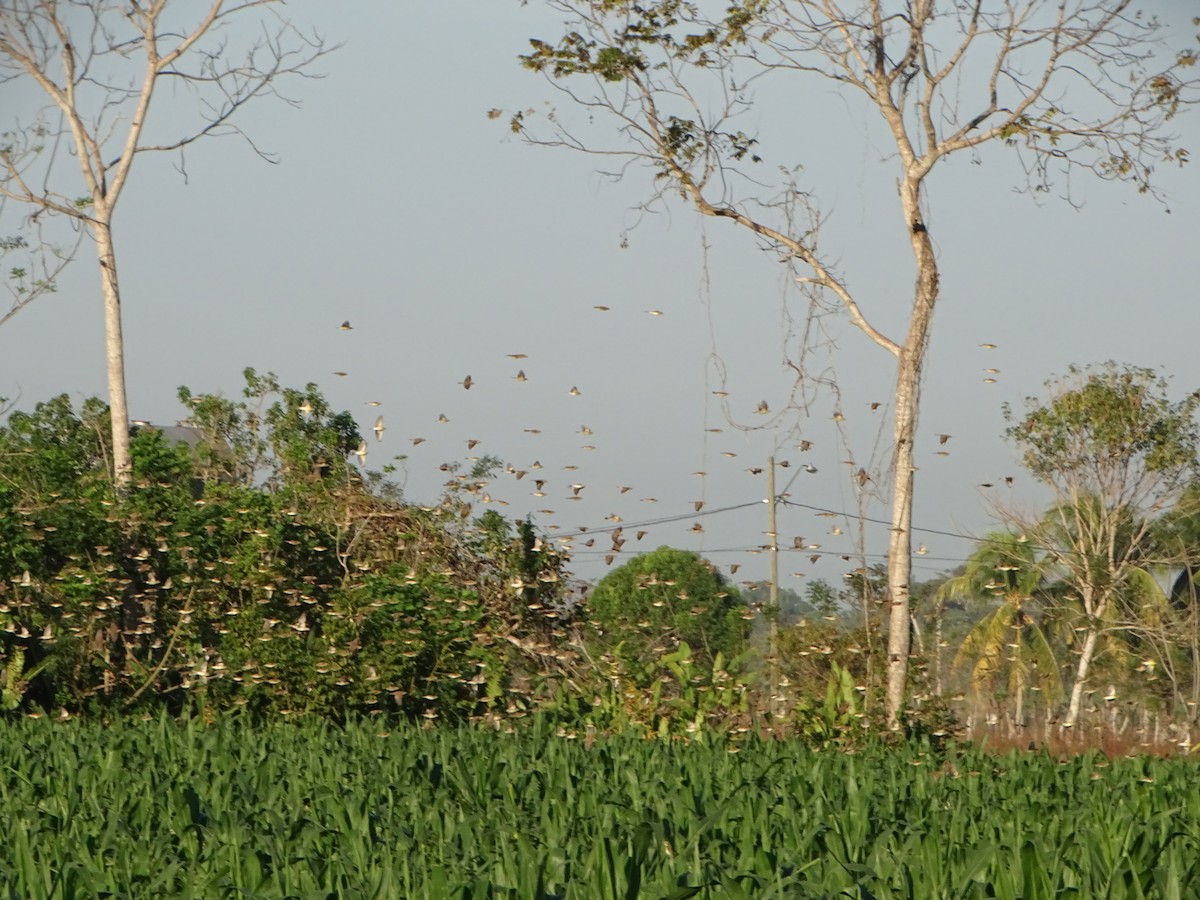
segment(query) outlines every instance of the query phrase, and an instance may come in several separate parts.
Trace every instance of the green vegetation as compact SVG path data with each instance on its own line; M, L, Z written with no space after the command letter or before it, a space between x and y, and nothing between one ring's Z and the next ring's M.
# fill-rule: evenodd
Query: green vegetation
M976 659L972 682L976 687L1005 673L1005 689L1015 700L1015 720L1024 722L1023 700L1027 683L1041 689L1051 707L1058 701L1058 675L1070 688L1064 722L1072 726L1079 721L1087 695L1097 693L1097 675L1126 682L1133 672L1170 671L1170 684L1154 706L1194 720L1199 691L1189 614L1179 615L1161 583L1175 569L1191 570L1200 548L1183 540L1188 532L1179 526L1195 515L1194 492L1187 489L1200 478L1200 428L1196 421L1200 392L1172 402L1166 381L1152 370L1109 364L1071 368L1065 377L1048 382L1046 399L1027 398L1023 416L1007 408L1008 436L1020 449L1025 467L1053 492L1054 503L1036 519L1009 514L1010 532L990 536L972 558L963 577L945 585L945 590L1000 599L1000 604L959 649L959 663ZM1029 614L1036 606L1042 625Z
M1173 475L1157 510L1080 490L1074 505L1057 504L1046 531L992 533L955 576L914 587L917 650L901 734L889 733L884 701L886 572L860 568L841 589L816 583L804 597L786 595L775 666L749 628L763 592L741 594L699 555L663 546L616 569L581 600L559 549L528 523L477 510L500 460L482 457L468 471L448 462L442 497L414 505L381 473L358 465L368 448L351 415L331 409L313 384L295 391L249 369L241 399L182 392L187 432L140 427L132 439L134 478L127 492L114 490L106 405L56 397L0 427L0 808L0 886L8 896L501 897L1186 897L1200 891L1200 820L1196 760L988 754L956 744L957 724L941 693L970 685L972 712L1001 710L1015 727L1061 708L1080 644L1096 634L1090 677L1110 679L1139 704L1132 708L1111 689L1101 708L1111 736L1128 729L1133 710L1183 709L1196 683L1196 487ZM1133 450L1096 452L1097 465L1122 454L1121 473L1151 459L1163 440L1189 439L1180 428L1149 427ZM1123 569L1093 554L1086 568L1065 559L1092 523L1105 523ZM1107 591L1107 615L1079 615L1085 576ZM1122 427L1157 405L1147 388ZM1186 730L1164 738L1191 748Z
M496 462L484 458L472 472L452 472L443 497L433 506L408 505L381 474L363 473L348 458L363 442L349 413L331 411L313 384L299 392L249 370L240 401L181 391L195 445L168 443L161 431L144 427L133 436L133 479L129 492L115 492L106 442L108 411L100 401L87 401L77 412L65 395L11 416L0 432L0 668L5 710L111 714L163 706L173 713L247 707L256 713L313 712L337 718L371 709L454 718L485 713L502 691L538 668L530 647L560 635L556 611L538 601L555 597L562 558L547 546L534 553L532 528L489 512L473 517L471 499Z
M1093 754L1060 761L1043 754L992 756L966 750L935 754L918 746L852 754L809 751L794 743L707 735L685 742L611 736L588 742L555 732L543 718L510 734L456 727L381 729L378 724L351 721L343 730L313 719L262 726L225 717L212 727L161 719L125 722L118 728L27 719L4 725L0 748L0 879L6 895L32 900L110 895L180 897L573 898L962 897L1183 897L1200 891L1200 795L1196 794L1197 762L1146 758L1112 760Z
M232 399L180 390L187 432L139 427L132 439L134 478L128 491L114 490L106 405L93 399L76 408L65 395L10 415L0 434L0 713L116 717L137 713L210 716L241 708L261 719L311 712L338 722L363 714L498 724L542 712L564 729L679 737L707 730L798 736L815 746L861 747L882 725L887 588L882 566L861 567L840 588L814 582L804 596L782 593L777 665L770 667L763 627L764 589L741 592L698 554L663 546L614 569L586 596L570 578L565 550L524 521L509 521L485 504L488 484L503 462L484 456L467 469L448 462L442 497L431 503L411 503L389 479L390 464L372 473L356 460L370 450L351 415L331 409L314 384L295 390L248 369L242 398ZM1064 496L1045 517L995 532L980 543L964 568L938 581L913 585L915 648L902 732L944 739L957 732L953 715L1021 728L1084 717L1114 732L1149 729L1149 714L1166 719L1157 739L1187 747L1200 695L1200 623L1193 585L1200 550L1194 463L1196 397L1172 405L1154 373L1109 365L1073 372L1013 425L1010 435L1030 449L1030 467ZM945 698L962 691L971 703L952 707Z
M711 663L719 654L732 659L742 651L749 631L745 607L737 591L715 567L697 554L664 546L634 559L603 577L590 594L587 605L589 621L595 626L596 643L624 661L635 661L660 654L680 641L688 644L702 662Z

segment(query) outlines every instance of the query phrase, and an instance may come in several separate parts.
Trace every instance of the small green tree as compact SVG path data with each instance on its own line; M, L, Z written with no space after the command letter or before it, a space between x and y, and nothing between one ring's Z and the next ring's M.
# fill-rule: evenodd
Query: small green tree
M636 558L605 576L592 591L586 602L587 620L595 627L598 646L622 660L633 662L656 656L682 642L689 644L696 659L710 665L720 653L728 660L741 652L748 636L750 613L736 590L714 566L695 553L665 546Z
M1048 563L1057 570L1081 616L1081 643L1065 724L1070 727L1077 721L1089 673L1104 631L1111 625L1114 609L1130 598L1146 598L1144 573L1153 562L1150 552L1154 520L1179 500L1190 481L1198 475L1197 451L1200 441L1196 420L1200 391L1176 403L1169 400L1166 381L1151 370L1108 363L1091 368L1072 367L1065 377L1047 382L1048 399L1027 398L1024 416L1006 407L1007 435L1021 450L1024 467L1052 490L1057 500L1048 514L1030 522L1014 516L1018 530L1043 549ZM1131 608L1128 616L1137 617L1139 609Z

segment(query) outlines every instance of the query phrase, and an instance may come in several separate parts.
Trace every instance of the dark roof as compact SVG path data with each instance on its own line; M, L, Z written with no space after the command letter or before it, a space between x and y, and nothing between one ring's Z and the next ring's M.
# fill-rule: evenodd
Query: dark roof
M203 433L197 428L183 425L161 426L141 420L136 420L131 423L130 431L132 435L144 429L151 429L161 433L165 442L172 445L183 444L194 450L203 440Z

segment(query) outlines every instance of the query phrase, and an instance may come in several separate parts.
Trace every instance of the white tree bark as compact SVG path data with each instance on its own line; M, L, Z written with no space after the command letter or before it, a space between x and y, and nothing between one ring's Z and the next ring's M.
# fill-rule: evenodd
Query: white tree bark
M510 127L533 142L649 164L704 215L730 219L784 252L784 259L809 269L799 282L838 298L853 325L897 359L888 572L887 719L896 728L904 705L911 637L911 540L914 487L914 451L923 364L939 289L939 268L921 208L925 179L944 157L996 143L1021 148L1026 174L1039 187L1048 187L1049 170L1081 166L1109 178L1129 179L1148 192L1152 162L1170 157L1174 141L1160 130L1197 86L1181 76L1195 60L1185 54L1168 75L1146 71L1160 27L1125 15L1131 0L1091 0L1069 4L1043 0L1022 4L937 4L932 0L910 0L903 4L864 0L849 7L831 0L736 4L710 19L694 4L546 0L570 19L572 31L556 44L536 40L523 64L546 75L572 103L612 114L631 149L591 146L553 113L545 119L550 137L536 138L527 129L527 112L515 113ZM815 242L819 215L807 233L795 228L790 201L739 200L731 189L740 160L760 161L734 121L751 103L744 71L766 73L821 77L836 84L836 90L866 98L890 129L900 165L897 186L915 263L915 285L907 331L902 341L883 333ZM710 94L691 85L695 73L715 76L728 106L713 113ZM1093 97L1080 103L1086 113L1063 112L1066 81ZM774 207L785 212L773 225L758 211ZM786 197L802 196L799 186L789 184Z
M68 138L82 175L86 198L51 187L51 162L29 179L26 166L38 153L0 153L0 197L75 219L96 240L104 306L106 364L112 422L113 478L117 491L128 489L131 473L128 405L126 394L120 294L112 229L114 210L139 152L179 150L207 135L241 133L230 121L238 111L256 97L273 95L272 85L283 76L299 73L328 50L320 38L301 35L282 19L267 29L237 62L224 60L224 38L207 48L198 45L235 15L277 4L282 0L209 0L191 3L192 26L181 30L164 22L167 13L186 9L189 4L160 0L116 4L66 2L62 0L23 0L6 4L0 12L0 84L27 78L37 85L48 99L51 119L59 118L64 126L56 133L46 126L45 145L56 146L58 137ZM187 83L194 91L208 90L202 121L183 137L168 144L143 144L144 130L158 79L164 75ZM290 33L299 49L281 39Z
M1064 722L1064 727L1074 727L1078 721L1081 708L1083 694L1086 687L1088 675L1098 642L1099 632L1097 628L1091 626L1087 631L1077 667L1076 674L1071 694L1066 718Z
M106 216L92 228L98 253L104 308L106 364L112 430L113 482L119 489L128 486L131 480L132 468L130 449L130 423L127 400L125 373L125 361L120 294L111 227Z

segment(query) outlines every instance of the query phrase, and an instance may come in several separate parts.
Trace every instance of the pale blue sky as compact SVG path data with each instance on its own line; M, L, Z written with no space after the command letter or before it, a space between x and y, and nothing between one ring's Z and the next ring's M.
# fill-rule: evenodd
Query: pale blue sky
M130 406L133 416L167 424L182 416L175 388L237 393L244 366L275 372L290 386L317 381L335 407L353 411L365 432L381 411L388 427L383 444L370 443L370 467L407 453L402 476L411 500L433 499L444 477L437 465L467 456L466 440L522 468L545 467L518 482L504 475L489 490L503 512L569 531L624 520L628 542L622 557L666 543L698 550L722 566L743 565L736 578L765 576L766 560L744 550L766 542L766 506L700 518L691 514L695 500L714 510L765 498L765 478L747 473L774 452L793 466L780 472L781 489L806 461L819 469L790 484L793 501L854 513L853 470L885 461L889 430L868 406L891 395L891 358L841 321L830 323L850 450L838 446L831 397L769 430L739 432L724 418L711 351L728 371L729 409L741 424L759 425L758 402L781 408L792 385L781 322L784 304L802 310L780 267L738 229L675 205L639 224L625 250L619 244L651 182L643 171L616 185L596 174L596 159L521 144L487 110L538 108L552 91L515 62L528 37L554 35L556 19L534 0L367 4L303 1L286 6L292 20L345 45L319 65L326 78L284 86L302 108L269 103L250 108L240 124L282 163L268 166L234 138L197 145L188 155L186 184L166 157L140 159L118 213L117 239L125 309ZM955 161L932 182L930 228L942 256L943 288L927 369L914 522L919 528L971 536L990 528L989 495L1035 510L1042 501L1002 440L1002 402L1018 403L1068 366L1113 359L1173 374L1180 394L1200 385L1200 356L1196 350L1200 175L1194 166L1159 174L1173 213L1126 187L1078 180L1082 210L1016 193L1021 171L1000 153L977 165ZM829 90L819 89L782 109L753 111L746 123L777 140L762 145L770 164L804 162L811 186L829 216L823 238L867 312L890 326L905 316L913 279L883 144L874 142L865 114ZM25 407L63 391L79 397L105 393L100 293L90 246L59 288L0 329L0 392ZM854 523L784 508L778 529L786 546L798 535L831 554L816 565L790 552L781 564L784 586L804 589L795 571L836 581L854 547ZM919 578L950 568L971 552L970 540L920 531L929 553L916 559ZM163 91L150 117L165 133L188 99ZM572 566L583 577L603 574L603 537ZM0 86L0 109L32 108L32 91ZM674 516L683 520L633 540L640 521ZM867 532L868 561L881 561L886 529ZM1200 121L1191 115L1176 127L1200 153ZM1164 3L1164 15L1183 23L1185 4ZM1012 491L978 487L1017 475ZM532 497L534 474L546 478L545 497ZM807 455L795 449L797 432L814 443ZM867 513L886 520L887 506L875 502Z

